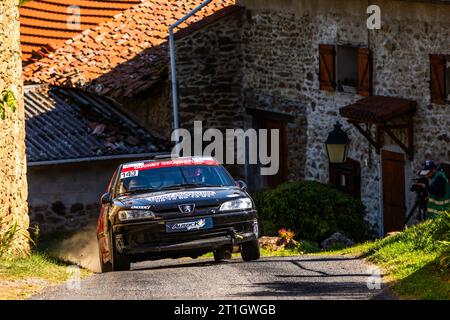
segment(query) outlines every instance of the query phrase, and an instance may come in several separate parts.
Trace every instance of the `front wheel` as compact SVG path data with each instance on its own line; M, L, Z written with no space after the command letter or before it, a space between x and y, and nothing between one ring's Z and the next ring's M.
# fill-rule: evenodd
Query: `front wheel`
M112 266L112 271L126 271L130 270L131 266L131 265L129 257L125 255L118 252L114 241L114 235L112 231L112 229L110 233L111 252L112 258L111 256Z
M248 261L258 260L260 257L260 249L258 239L243 243L241 246L241 256L243 260L247 262Z
M111 272L112 270L112 266L111 262L104 262L103 259L102 253L100 248L101 248L99 244L99 257L100 267L101 273Z

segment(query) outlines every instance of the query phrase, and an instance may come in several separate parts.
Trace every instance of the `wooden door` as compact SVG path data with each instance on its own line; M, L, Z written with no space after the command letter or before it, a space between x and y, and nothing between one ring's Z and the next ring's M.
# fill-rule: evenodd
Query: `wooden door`
M384 233L386 234L393 231L399 231L403 229L406 214L405 195L405 159L403 154L386 151L382 151L382 168L383 190Z
M267 176L267 184L271 187L275 187L283 182L287 181L287 127L287 123L284 121L276 119L264 119L262 124L262 128L270 130L277 129L279 130L279 170L277 174ZM270 131L269 130L268 141L268 147L269 153L272 157L272 151L270 135Z

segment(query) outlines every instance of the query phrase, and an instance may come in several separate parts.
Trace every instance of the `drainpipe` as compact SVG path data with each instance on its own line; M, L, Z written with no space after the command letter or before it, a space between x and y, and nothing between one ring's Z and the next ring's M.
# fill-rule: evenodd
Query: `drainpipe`
M176 151L179 155L179 133L177 129L179 129L178 99L177 80L176 71L175 52L174 35L174 31L177 27L210 3L213 0L206 0L201 4L169 27L169 36L170 58L171 73L172 89L173 109L174 125L175 135Z

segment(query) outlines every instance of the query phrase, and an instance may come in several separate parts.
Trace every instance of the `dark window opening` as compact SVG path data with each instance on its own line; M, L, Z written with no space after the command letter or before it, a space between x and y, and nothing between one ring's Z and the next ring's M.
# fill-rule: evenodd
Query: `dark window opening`
M450 58L448 62L447 60L446 73L446 91L447 101L450 101Z
M348 157L346 163L340 164L330 164L329 169L329 180L330 184L342 191L349 194L358 199L360 199L361 195L360 187L361 183L361 170L359 162Z
M359 48L351 46L343 46L339 45L337 48L336 58L337 62L336 64L337 68L337 90L341 92L357 93L359 75L358 70L358 58Z

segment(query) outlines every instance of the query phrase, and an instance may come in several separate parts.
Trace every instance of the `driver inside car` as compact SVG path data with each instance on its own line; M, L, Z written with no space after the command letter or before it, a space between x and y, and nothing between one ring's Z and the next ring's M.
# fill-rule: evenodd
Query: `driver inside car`
M195 167L191 168L184 168L183 172L186 179L188 183L198 184L202 184L205 183L204 179L206 175L205 173L204 175L204 169L200 167Z

